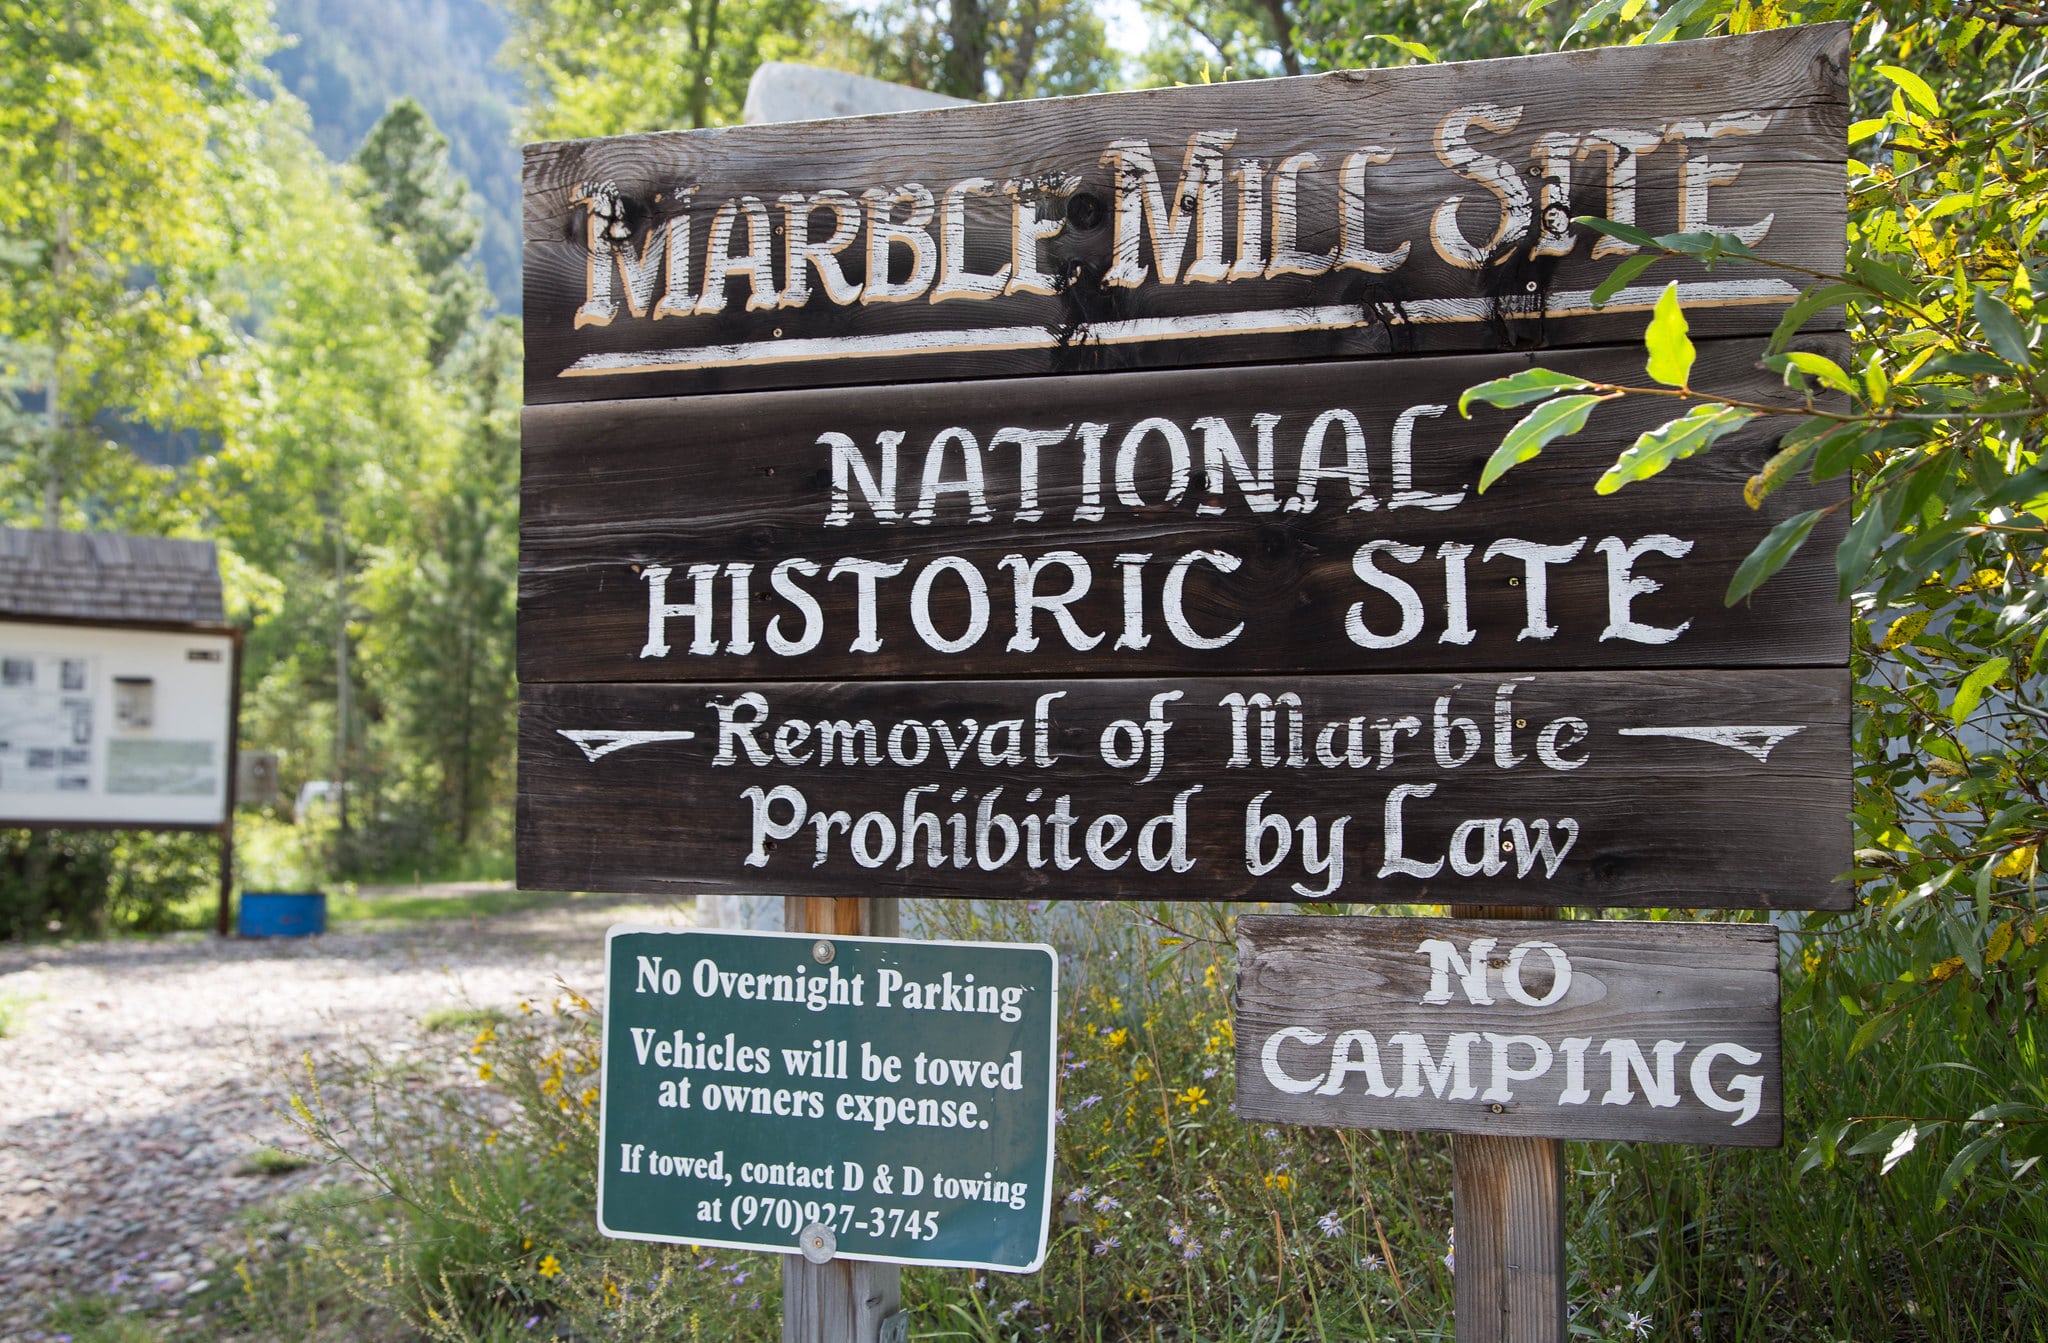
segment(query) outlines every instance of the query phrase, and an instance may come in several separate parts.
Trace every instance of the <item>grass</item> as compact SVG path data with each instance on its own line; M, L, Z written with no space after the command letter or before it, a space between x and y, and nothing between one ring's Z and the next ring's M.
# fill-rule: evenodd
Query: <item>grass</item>
M1091 907L1047 933L1024 905L990 911L949 905L943 935L1055 943L1064 947L1061 1090L1050 1255L1034 1277L906 1268L902 1283L913 1339L1019 1343L1040 1338L1195 1343L1300 1343L1328 1339L1450 1343L1450 1142L1441 1135L1262 1127L1232 1117L1231 944L1217 910L1152 911L1187 924L1169 936L1115 908ZM427 1014L420 1030L442 1046L408 1053L416 1070L395 1078L372 1055L330 1056L299 1077L291 1106L313 1138L358 1166L361 1182L292 1197L262 1211L204 1324L206 1339L566 1338L772 1340L780 1335L778 1256L604 1240L593 1228L597 1015L574 993L513 1015L460 1007ZM1968 1135L1931 1128L1910 1157L1880 1173L1885 1129L1855 1122L1835 1161L1806 1161L1798 1145L1861 1114L1949 1114L1966 1107L1973 1076L2041 1077L2034 1018L1971 1034L1909 1029L1851 1056L1855 1025L1789 965L1784 1037L1789 1145L1784 1151L1567 1143L1568 1289L1575 1340L1774 1343L1887 1338L1929 1343L2048 1343L2048 1200L2024 1153L1987 1157L1964 1187L1945 1191L1940 1178ZM1857 977L1897 972L1868 950ZM1871 1156L1846 1155L1859 1137L1881 1141Z
M20 992L0 992L0 1039L15 1034L25 1020L31 996Z
M161 1343L165 1336L153 1322L134 1314L124 1313L112 1296L88 1295L67 1300L54 1307L46 1321L47 1336L61 1339L68 1338L71 1343Z
M275 1177L303 1169L315 1164L315 1158L303 1152L292 1151L266 1145L255 1149L240 1164L240 1169L252 1174Z
M360 923L395 926L493 916L536 909L575 898L565 893L506 889L495 889L452 895L363 895L351 888L329 894L328 913L330 923Z
M420 1019L421 1029L429 1035L453 1031L467 1033L480 1032L507 1022L510 1018L509 1014L496 1008L460 1007L448 1007L432 1010Z

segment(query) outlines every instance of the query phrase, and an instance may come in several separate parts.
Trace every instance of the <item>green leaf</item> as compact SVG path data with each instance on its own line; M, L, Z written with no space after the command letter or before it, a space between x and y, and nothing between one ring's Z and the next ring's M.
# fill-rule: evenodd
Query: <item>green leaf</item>
M1980 506L1981 510L1987 513L1994 509L2017 505L2024 506L2048 494L2048 461L2039 463L2011 477L1996 491L1985 498Z
M1860 286L1849 284L1830 284L1815 287L1806 291L1788 307L1772 337L1769 348L1778 351L1810 320L1824 310L1837 306L1864 293Z
M1744 500L1753 509L1760 508L1765 499L1790 480L1811 456L1821 438L1832 430L1832 421L1813 419L1803 423L1782 438L1777 452L1744 485Z
M1827 435L1820 443L1813 467L1813 480L1820 481L1830 479L1847 471L1857 458L1866 440L1875 432L1865 423L1854 422L1844 425Z
M1877 71L1891 80L1904 92L1908 99L1930 117L1940 116L1939 105L1932 87L1917 73L1896 65L1882 64L1876 67Z
M1986 289L1978 289L1972 297L1972 308L1988 342L2001 358L2022 369L2031 367L2032 361L2027 333L2009 306Z
M1955 1155L1941 1177L1933 1209L1938 1212L1945 1206L1949 1198L1987 1154L2004 1142L2004 1132L1995 1129L1965 1144Z
M1792 366L1819 379L1825 385L1846 395L1853 395L1855 389L1846 371L1832 360L1818 354L1801 351L1793 351L1777 357L1786 361Z
M1891 531L1886 524L1884 509L1868 505L1849 529L1837 552L1838 598L1846 602L1867 571Z
M1560 46L1575 36L1588 31L1601 22L1618 14L1623 7L1625 0L1599 0L1579 16L1560 42Z
M1665 385L1680 388L1686 387L1696 356L1696 350L1688 335L1688 324L1678 299L1678 282L1671 281L1657 299L1645 342L1648 351L1647 372L1652 379Z
M1658 236L1655 241L1659 247L1669 252L1702 258L1709 262L1730 257L1748 260L1760 260L1757 254L1732 233L1709 231L1695 231Z
M1732 579L1724 598L1724 605L1732 606L1747 596L1785 565L1804 543L1827 509L1814 509L1792 516L1779 523L1742 562Z
M1541 367L1534 367L1471 387L1461 395L1459 406L1461 416L1470 418L1470 406L1476 401L1500 407L1511 407L1545 399L1561 391L1582 389L1592 385L1583 379Z
M1860 260L1852 270L1852 275L1866 289L1904 303L1917 302L1917 295L1903 275L1893 267L1866 256Z
M1595 492L1602 495L1614 493L1626 484L1656 476L1674 462L1696 455L1730 432L1758 416L1759 412L1727 406L1701 405L1684 416L1642 434L1596 482Z
M1621 261L1614 269L1590 294L1590 304L1596 308L1603 307L1617 293L1656 261L1660 258L1654 253L1638 253Z
M1583 394L1557 397L1536 407L1510 431L1484 466L1478 488L1481 494L1511 467L1538 456L1542 448L1557 438L1575 433L1583 428L1593 406L1610 397L1598 395Z
M1913 1151L1917 1143L1918 1131L1917 1126L1909 1124L1891 1143L1882 1162L1880 1175L1888 1174L1902 1160Z
M1646 248L1654 251L1661 250L1661 245L1655 236L1638 227L1594 216L1578 216L1573 222L1638 248Z
M1979 705L1985 692L2009 669L2009 657L1997 655L1973 669L1964 679L1957 691L1949 710L1950 719L1960 726Z
M1923 366L1913 380L1919 382L1930 381L1938 377L1954 377L1973 378L1981 376L2010 376L2016 371L2008 362L1979 353L1965 352L1940 354Z
M1426 63L1437 63L1439 59L1433 50L1421 42L1403 38L1392 34L1379 33L1366 35L1363 40L1383 42Z

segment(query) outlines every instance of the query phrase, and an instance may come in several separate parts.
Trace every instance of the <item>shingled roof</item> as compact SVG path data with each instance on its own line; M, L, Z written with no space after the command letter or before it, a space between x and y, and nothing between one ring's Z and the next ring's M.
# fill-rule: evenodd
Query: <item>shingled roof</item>
M57 617L69 619L224 624L223 596L215 543L208 541L178 540L113 533L0 528L0 617Z

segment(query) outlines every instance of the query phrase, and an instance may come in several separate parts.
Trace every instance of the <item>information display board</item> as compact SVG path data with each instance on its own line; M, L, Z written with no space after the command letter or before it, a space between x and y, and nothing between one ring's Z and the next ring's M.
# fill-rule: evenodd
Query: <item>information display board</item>
M604 1234L616 1237L790 1252L810 1230L853 1259L1031 1272L1045 1256L1052 1171L1057 959L1050 946L620 927L608 936L598 1220Z
M0 824L212 828L226 821L232 733L234 638L230 632L143 629L0 620Z

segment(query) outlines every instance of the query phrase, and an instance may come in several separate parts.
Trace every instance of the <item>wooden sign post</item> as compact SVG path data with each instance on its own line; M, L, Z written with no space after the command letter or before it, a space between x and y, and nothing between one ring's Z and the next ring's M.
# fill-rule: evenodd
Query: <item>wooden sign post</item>
M1738 487L1776 448L1761 419L1651 485L1599 497L1591 482L1658 414L1629 401L1480 496L1478 472L1512 416L1454 409L1464 387L1536 365L1606 382L1641 381L1641 330L1662 283L1591 294L1629 245L1570 223L1595 213L1658 233L1725 230L1769 257L1828 272L1843 260L1847 28L1835 25L1703 42L529 147L526 162L527 344L521 575L520 884L685 895L768 887L792 894L790 926L822 929L852 899L906 895L1444 903L1465 907L1845 907L1849 633L1824 543L1810 546L1747 605L1720 604L1734 566L1776 521L1844 498L1841 483L1786 487L1751 512ZM1460 1327L1471 1337L1552 1337L1561 1294L1555 1137L1512 1123L1460 1128L1460 1241ZM1667 262L1700 348L1694 381L1761 403L1796 399L1750 361L1796 289L1778 277ZM1561 925L1550 942L1602 983L1617 925ZM1526 1246L1500 1229L1526 1174L1549 1227ZM1509 1313L1467 1302L1472 1267L1492 1267ZM1593 1066L1562 1037L1546 1044L1554 1070ZM1399 1113L1335 1106L1294 1123ZM1643 1064L1665 1097L1659 1041Z

